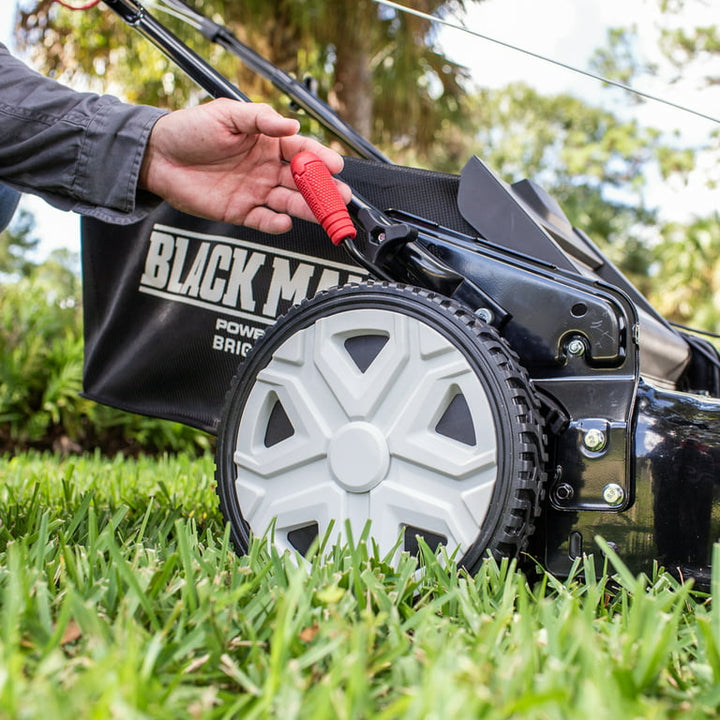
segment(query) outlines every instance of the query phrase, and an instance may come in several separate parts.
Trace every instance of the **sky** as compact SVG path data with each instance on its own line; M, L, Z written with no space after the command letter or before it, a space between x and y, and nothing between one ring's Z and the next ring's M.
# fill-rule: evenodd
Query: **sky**
M462 21L468 29L587 70L591 52L604 44L607 30L610 26L636 24L639 29L640 51L648 60L660 60L656 48L658 23L663 19L657 8L657 0L487 0L481 3L468 3L469 9ZM590 102L617 110L619 103L623 103L621 91L610 91L594 80L480 39L462 31L444 27L440 32L441 44L449 56L471 69L473 81L480 86L499 87L511 81L523 80L542 93L572 92ZM54 210L37 198L26 196L23 205L35 214L42 256L57 246L79 250L79 221L75 215ZM700 142L707 138L718 125L654 102L647 102L632 109L643 125L657 128L667 133L678 132L689 141ZM671 86L646 78L640 89L716 116L720 113L720 88L714 91L700 89L695 79L688 76ZM696 180L686 187L655 183L652 202L661 207L682 205L690 213L701 213L718 207L717 192L707 190ZM716 0L688 0L682 20L691 26L717 23L712 7ZM1 0L0 5L0 42L9 43L16 3L11 0ZM715 66L714 73L720 75L720 67ZM399 3L412 6L412 0Z
M662 77L669 68L658 49L659 26L670 19L658 11L658 0L488 0L472 5L465 20L465 26L477 32L585 70L590 70L589 60L594 50L605 45L608 28L637 26L640 55L645 61L659 63L658 77L641 77L635 81L637 89L718 118L720 114L720 86L709 90L687 71L671 85ZM656 128L670 136L675 133L688 144L705 144L719 124L655 102L629 104L623 91L606 87L598 81L452 29L446 29L442 37L445 49L463 64L472 69L473 80L479 85L497 87L521 79L545 94L571 92L589 102L638 119L641 126ZM650 178L649 204L660 208L660 218L684 220L720 209L720 190L706 188L704 181L706 174L701 170L685 185L678 181L666 182ZM718 24L717 0L687 0L681 18L686 28ZM711 66L701 66L699 74L720 76L720 60L716 55ZM711 164L715 158L701 158L700 163Z
M59 248L67 248L76 252L80 251L80 242L79 237L80 225L78 216L72 213L62 212L52 208L36 196L24 195L21 201L21 206L34 214L36 222L36 235L40 238L39 259L41 259L54 249ZM10 0L0 0L0 41L12 49L11 37L16 4Z

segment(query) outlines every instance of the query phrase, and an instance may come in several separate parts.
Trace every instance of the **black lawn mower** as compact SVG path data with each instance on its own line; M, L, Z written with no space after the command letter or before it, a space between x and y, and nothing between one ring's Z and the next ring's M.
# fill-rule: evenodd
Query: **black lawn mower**
M277 547L304 555L317 539L333 542L370 524L370 536L382 553L418 551L419 537L433 549L443 544L471 572L488 556L531 555L552 573L564 576L582 554L602 555L594 539L601 535L631 569L650 571L654 561L681 576L709 582L712 545L720 536L720 357L709 342L671 327L580 230L572 226L555 200L529 179L508 186L477 157L470 158L459 176L395 166L299 83L254 53L224 28L177 0L163 0L209 38L239 57L345 142L359 158L348 156L342 178L354 190L347 219L325 191L326 177L311 156L293 161L298 183L334 238L330 243L321 226L297 221L292 232L280 237L191 217L164 205L143 222L127 228L83 220L83 258L86 347L85 392L90 398L130 411L180 421L217 435L217 491L239 553L271 526ZM247 98L190 50L134 0L105 0L106 4L157 45L212 96Z

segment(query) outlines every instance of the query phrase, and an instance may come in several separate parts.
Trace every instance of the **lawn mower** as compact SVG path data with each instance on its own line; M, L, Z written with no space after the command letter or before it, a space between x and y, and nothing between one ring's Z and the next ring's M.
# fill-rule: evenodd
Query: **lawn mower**
M442 546L472 573L486 557L531 557L559 576L567 575L578 558L591 554L601 560L600 535L633 571L651 571L655 562L680 576L708 583L712 546L720 534L719 474L720 358L711 343L671 326L624 277L581 229L573 227L556 201L530 179L507 185L478 157L470 158L459 176L394 165L300 83L265 61L224 28L177 0L164 0L199 29L267 78L338 137L359 157L347 157L342 179L354 190L347 217L324 196L326 180L313 158L300 158L294 167L300 185L328 219L334 243L320 225L297 221L289 234L276 236L192 217L164 205L142 222L126 228L83 219L86 396L132 412L179 421L217 435L216 475L220 503L239 553L270 528L277 548L302 555L319 543L360 536L364 528L382 556ZM158 46L211 95L247 99L134 0L104 0L109 7Z

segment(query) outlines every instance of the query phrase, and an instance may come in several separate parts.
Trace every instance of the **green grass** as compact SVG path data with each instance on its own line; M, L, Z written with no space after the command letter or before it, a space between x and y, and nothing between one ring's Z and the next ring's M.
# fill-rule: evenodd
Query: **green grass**
M361 539L302 566L255 543L247 557L234 556L214 497L211 459L109 460L97 456L62 460L49 456L29 455L0 459L0 718L11 718L333 718L715 718L720 704L720 607L661 573L650 579L632 577L618 561L609 575L596 576L591 562L578 564L576 577L561 583L548 575L529 580L511 564L487 562L475 578L425 553L422 574L411 557L392 570Z

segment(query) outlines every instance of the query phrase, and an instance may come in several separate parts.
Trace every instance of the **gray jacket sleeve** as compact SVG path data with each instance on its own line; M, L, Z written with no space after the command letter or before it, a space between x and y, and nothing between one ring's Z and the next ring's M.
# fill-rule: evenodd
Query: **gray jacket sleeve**
M147 142L153 125L164 112L156 108L126 104L113 97L74 91L33 71L9 53L6 47L0 44L0 181L20 191L37 194L55 207L93 216L107 222L123 224L137 221L159 202L158 198L137 190L138 177Z

